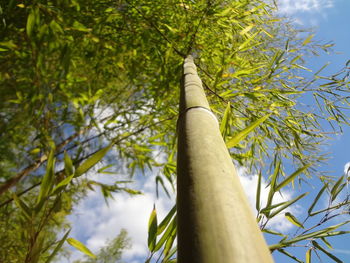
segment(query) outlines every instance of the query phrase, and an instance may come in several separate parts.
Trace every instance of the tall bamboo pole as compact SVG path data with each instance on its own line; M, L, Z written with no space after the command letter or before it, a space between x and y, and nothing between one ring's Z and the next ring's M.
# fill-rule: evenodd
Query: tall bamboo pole
M181 86L180 105L180 115L178 123L178 165L177 169L178 177L177 186L178 194L177 198L178 230L178 263L261 263L274 262L246 198L230 156L220 133L217 119L211 111L191 56L185 58L183 82Z

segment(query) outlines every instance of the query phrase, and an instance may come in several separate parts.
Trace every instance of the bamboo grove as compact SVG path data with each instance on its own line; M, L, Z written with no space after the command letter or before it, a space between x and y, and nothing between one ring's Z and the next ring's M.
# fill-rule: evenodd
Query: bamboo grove
M107 201L116 192L140 194L131 181L118 178L118 174L125 171L130 175L158 170L155 183L158 189L172 195L176 188L177 124L183 61L187 55L192 55L212 112L219 118L220 131L233 162L240 167L245 167L259 178L256 193L256 218L261 231L277 240L269 246L271 253L281 253L298 262L310 262L316 252L336 262L341 262L325 248L331 245L331 237L346 234L342 227L348 220L336 225L333 219L347 213L348 198L344 193L347 178L318 173L317 167L327 158L322 151L322 145L328 139L327 132L320 123L329 123L332 132L341 131L343 125L348 125L349 65L329 76L323 74L324 67L311 71L304 66L308 57L329 51L332 45L319 43L306 33L297 29L285 19L277 16L275 4L267 1L181 0L136 1L132 0L100 1L64 0L11 1L0 1L0 108L0 244L0 262L52 262L63 257L68 243L94 259L94 254L79 241L70 237L70 226L66 218L89 191L99 189ZM174 208L158 224L156 208L152 211L149 222L148 243L150 254L148 261L176 262L176 209ZM305 218L298 218L285 210L309 195L303 192L286 202L275 203L274 198L281 190L302 185L312 179L318 181L319 188L309 194L311 200ZM281 214L295 225L299 230L291 233L282 233L268 227L272 219ZM89 173L115 173L115 184L107 184L91 179ZM261 186L264 179L269 184L267 203L261 201ZM296 258L289 249L299 245L306 258ZM299 102L304 97L309 98L311 110ZM329 199L327 207L320 207L320 199ZM293 172L287 169L286 162L293 164ZM165 156L162 161L154 157L158 154Z

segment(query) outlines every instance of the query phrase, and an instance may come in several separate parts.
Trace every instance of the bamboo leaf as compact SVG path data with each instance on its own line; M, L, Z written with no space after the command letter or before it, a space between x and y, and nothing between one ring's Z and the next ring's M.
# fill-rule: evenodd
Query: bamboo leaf
M84 244L77 240L73 238L68 238L67 241L70 245L74 247L88 256L94 259L98 258L84 245Z
M331 200L334 201L337 196L341 190L342 190L345 185L344 183L343 187L340 187L341 182L342 183L344 176L341 176L334 185L331 190Z
M36 210L38 210L39 211L44 200L49 194L52 188L54 181L54 171L55 161L54 154L55 156L55 151L56 150L52 149L49 155L47 162L46 172L43 178L41 185L39 194L37 200L37 206Z
M169 212L159 225L157 229L157 235L160 235L166 228L166 227L169 223L174 214L175 214L176 210L176 205L174 205L174 206Z
M64 163L65 167L64 167L66 175L66 176L70 176L71 175L74 173L74 169L72 160L71 159L67 153L68 152L64 152Z
M106 147L98 151L89 158L77 168L75 172L74 177L78 177L85 173L102 159L108 152L112 147L112 144L111 144Z
M270 206L271 206L273 198L274 195L276 191L275 190L275 186L277 182L278 175L280 171L280 168L281 164L280 160L278 160L275 167L274 172L271 178L270 184L270 188L268 196L267 205L266 203L266 208Z
M318 238L328 236L332 236L336 235L336 234L332 235L332 230L334 230L345 224L349 223L350 221L346 221L337 225L332 226L316 231L306 234L298 236L289 240L284 241L281 243L275 245L282 246L287 246L298 242L304 240L311 238ZM344 231L337 231L337 236L338 235L342 234L339 232L346 232Z
M34 10L32 9L30 13L29 14L27 19L26 30L28 37L31 37L34 30L35 21L36 19Z
M290 212L286 212L285 215L286 218L293 224L297 226L297 227L304 228L304 226L299 222L295 216L293 216Z
M303 167L299 168L298 170L293 173L288 177L276 186L276 187L275 191L279 191L282 188L287 185L294 180L296 176L297 176L303 172L311 166L311 164L308 164Z
M157 215L156 210L154 205L154 207L149 218L148 229L148 246L151 252L154 252L155 247L156 243L157 231Z
M269 118L271 114L268 114L260 118L252 123L247 127L238 133L231 139L226 143L227 148L231 148L235 146L240 142L251 132L256 128L262 123Z
M270 218L274 217L275 216L285 209L287 208L305 196L309 194L308 191L307 193L303 193L303 194L291 200L292 201L285 202L285 204L279 208L280 209L274 211L269 217Z
M31 211L26 203L22 200L14 193L12 193L13 201L14 199L15 203L17 206L21 211L25 217L29 220L31 220Z
M71 175L67 177L63 180L54 188L52 192L55 193L62 189L63 188L70 183L74 176L74 174L71 174Z
M302 45L304 46L311 42L312 38L316 35L312 34L310 35L303 41Z
M311 213L316 204L322 195L325 190L326 190L327 186L327 184L325 184L319 192L315 198L313 202L309 208L308 210L308 214L311 215Z
M261 170L258 175L258 180L256 194L256 210L259 211L260 211L260 204L261 206L260 202L261 190L261 185L262 175Z
M333 249L333 248L326 238L325 237L321 237L321 239L326 245L329 249Z
M227 106L225 110L223 118L220 125L220 131L224 139L225 139L227 128L228 124L231 111L231 106L229 101L227 104Z
M288 252L283 249L278 249L279 252L283 254L296 261L296 262L303 263L304 263L304 262L300 260Z
M166 257L168 255L175 240L176 236L176 230L177 230L175 226L170 236L170 238L168 238L165 245L164 250L163 252Z
M170 223L166 229L166 230L160 239L157 243L154 249L154 252L158 251L169 238L171 238L172 234L175 228L176 231L176 217L174 217L172 221Z
M64 243L68 236L71 230L72 229L68 230L61 240L59 242L53 251L48 258L47 257L46 263L50 263L52 259L53 259Z
M308 249L306 253L305 259L306 257L305 262L306 263L311 263L311 254L312 250L310 249Z
M344 262L332 254L330 253L325 249L319 245L316 241L312 241L313 246L324 253L325 254L329 257L336 262L341 263L342 263Z

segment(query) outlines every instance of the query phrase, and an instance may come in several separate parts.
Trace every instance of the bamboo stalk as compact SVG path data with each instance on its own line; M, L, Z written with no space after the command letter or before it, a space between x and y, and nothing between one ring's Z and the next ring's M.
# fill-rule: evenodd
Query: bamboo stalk
M178 123L178 153L177 168L178 178L177 185L178 195L177 199L178 227L178 263L185 263L262 263L273 262L269 249L257 224L244 192L225 144L220 133L217 119L211 111L191 56L185 58L183 82L181 86L180 105L180 115Z

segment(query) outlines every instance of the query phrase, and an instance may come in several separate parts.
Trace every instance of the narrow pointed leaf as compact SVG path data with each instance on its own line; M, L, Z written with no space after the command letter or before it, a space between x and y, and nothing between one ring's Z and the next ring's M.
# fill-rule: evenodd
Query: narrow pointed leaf
M295 216L293 216L290 212L286 212L285 215L285 216L288 220L289 221L293 224L297 226L297 227L304 228L304 226L297 220Z
M303 263L304 263L304 262L300 260L288 252L283 249L278 249L279 252L283 254L296 261L296 262Z
M155 247L156 243L157 233L157 215L155 207L154 207L152 211L149 219L148 228L148 246L151 252L154 252Z
M326 190L327 186L327 184L325 184L319 192L315 198L313 202L309 208L308 210L308 214L311 215L313 209L320 198L325 190Z
M40 210L42 204L44 199L48 196L52 188L54 181L54 168L55 166L54 149L52 149L49 155L47 162L46 172L43 178L41 185L40 190L37 201L37 210Z
M231 111L231 106L229 101L225 110L224 115L221 122L220 127L220 131L223 137L224 138L225 138L228 124L229 120L229 118Z
M155 246L154 251L155 252L159 250L170 237L171 239L171 235L173 232L175 228L176 231L176 217L174 217L172 221L170 223L166 229L166 230Z
M256 128L270 117L270 114L268 114L250 124L250 125L238 133L231 139L226 143L227 148L231 148L235 146L240 142L247 137L250 132L251 132Z
M278 191L285 186L292 182L298 175L302 173L312 165L310 164L305 165L305 166L300 168L289 176L284 180L276 186L275 190Z
M319 245L316 241L312 241L313 246L324 253L325 254L329 257L334 261L339 263L343 263L343 261L338 258Z
M52 192L54 193L57 192L63 188L70 183L74 176L74 174L71 174L71 175L67 177L63 180L54 188Z
M273 198L274 195L276 191L275 190L275 184L276 186L278 176L280 169L281 162L279 161L277 161L274 172L271 178L269 194L268 193L268 198L266 207L269 207L271 205Z
M333 248L326 238L325 237L321 237L321 239L326 245L329 249L333 249Z
M285 209L289 207L296 202L310 193L307 193L309 192L305 193L295 198L290 201L287 202L282 206L278 209L273 211L273 213L268 217L271 218L275 216Z
M311 254L312 250L310 249L308 249L305 256L305 263L311 263Z
M311 42L312 38L316 35L312 34L310 35L303 41L302 45L306 45Z
M74 172L73 162L72 161L68 154L65 151L64 156L64 163L65 167L64 167L66 175L67 176L69 176L73 174Z
M171 220L171 219L175 213L176 211L176 205L174 205L174 206L169 212L167 215L162 221L159 225L157 229L157 235L159 235L164 231Z
M27 19L26 30L28 37L31 37L33 32L36 18L35 17L35 13L32 9L31 12L29 14Z
M112 144L111 144L106 147L98 151L90 157L77 168L75 172L74 177L78 177L85 173L96 164L101 161L101 160L108 152L112 147Z
M260 204L261 206L260 202L261 190L261 185L262 175L261 170L258 175L258 180L256 194L256 210L259 211L260 211Z
M29 220L31 219L31 211L26 203L22 200L14 193L12 195L14 201L17 206L21 211L25 217Z
M71 230L72 229L68 230L61 240L59 242L49 257L47 258L46 263L50 263L51 261L59 251L62 246L67 238Z
M344 176L341 176L334 185L331 190L331 200L334 201L334 200L345 185L344 183L343 187L341 187L340 186L343 180Z
M84 244L77 240L73 238L68 238L67 241L70 245L74 247L88 256L94 259L98 258L84 245Z

